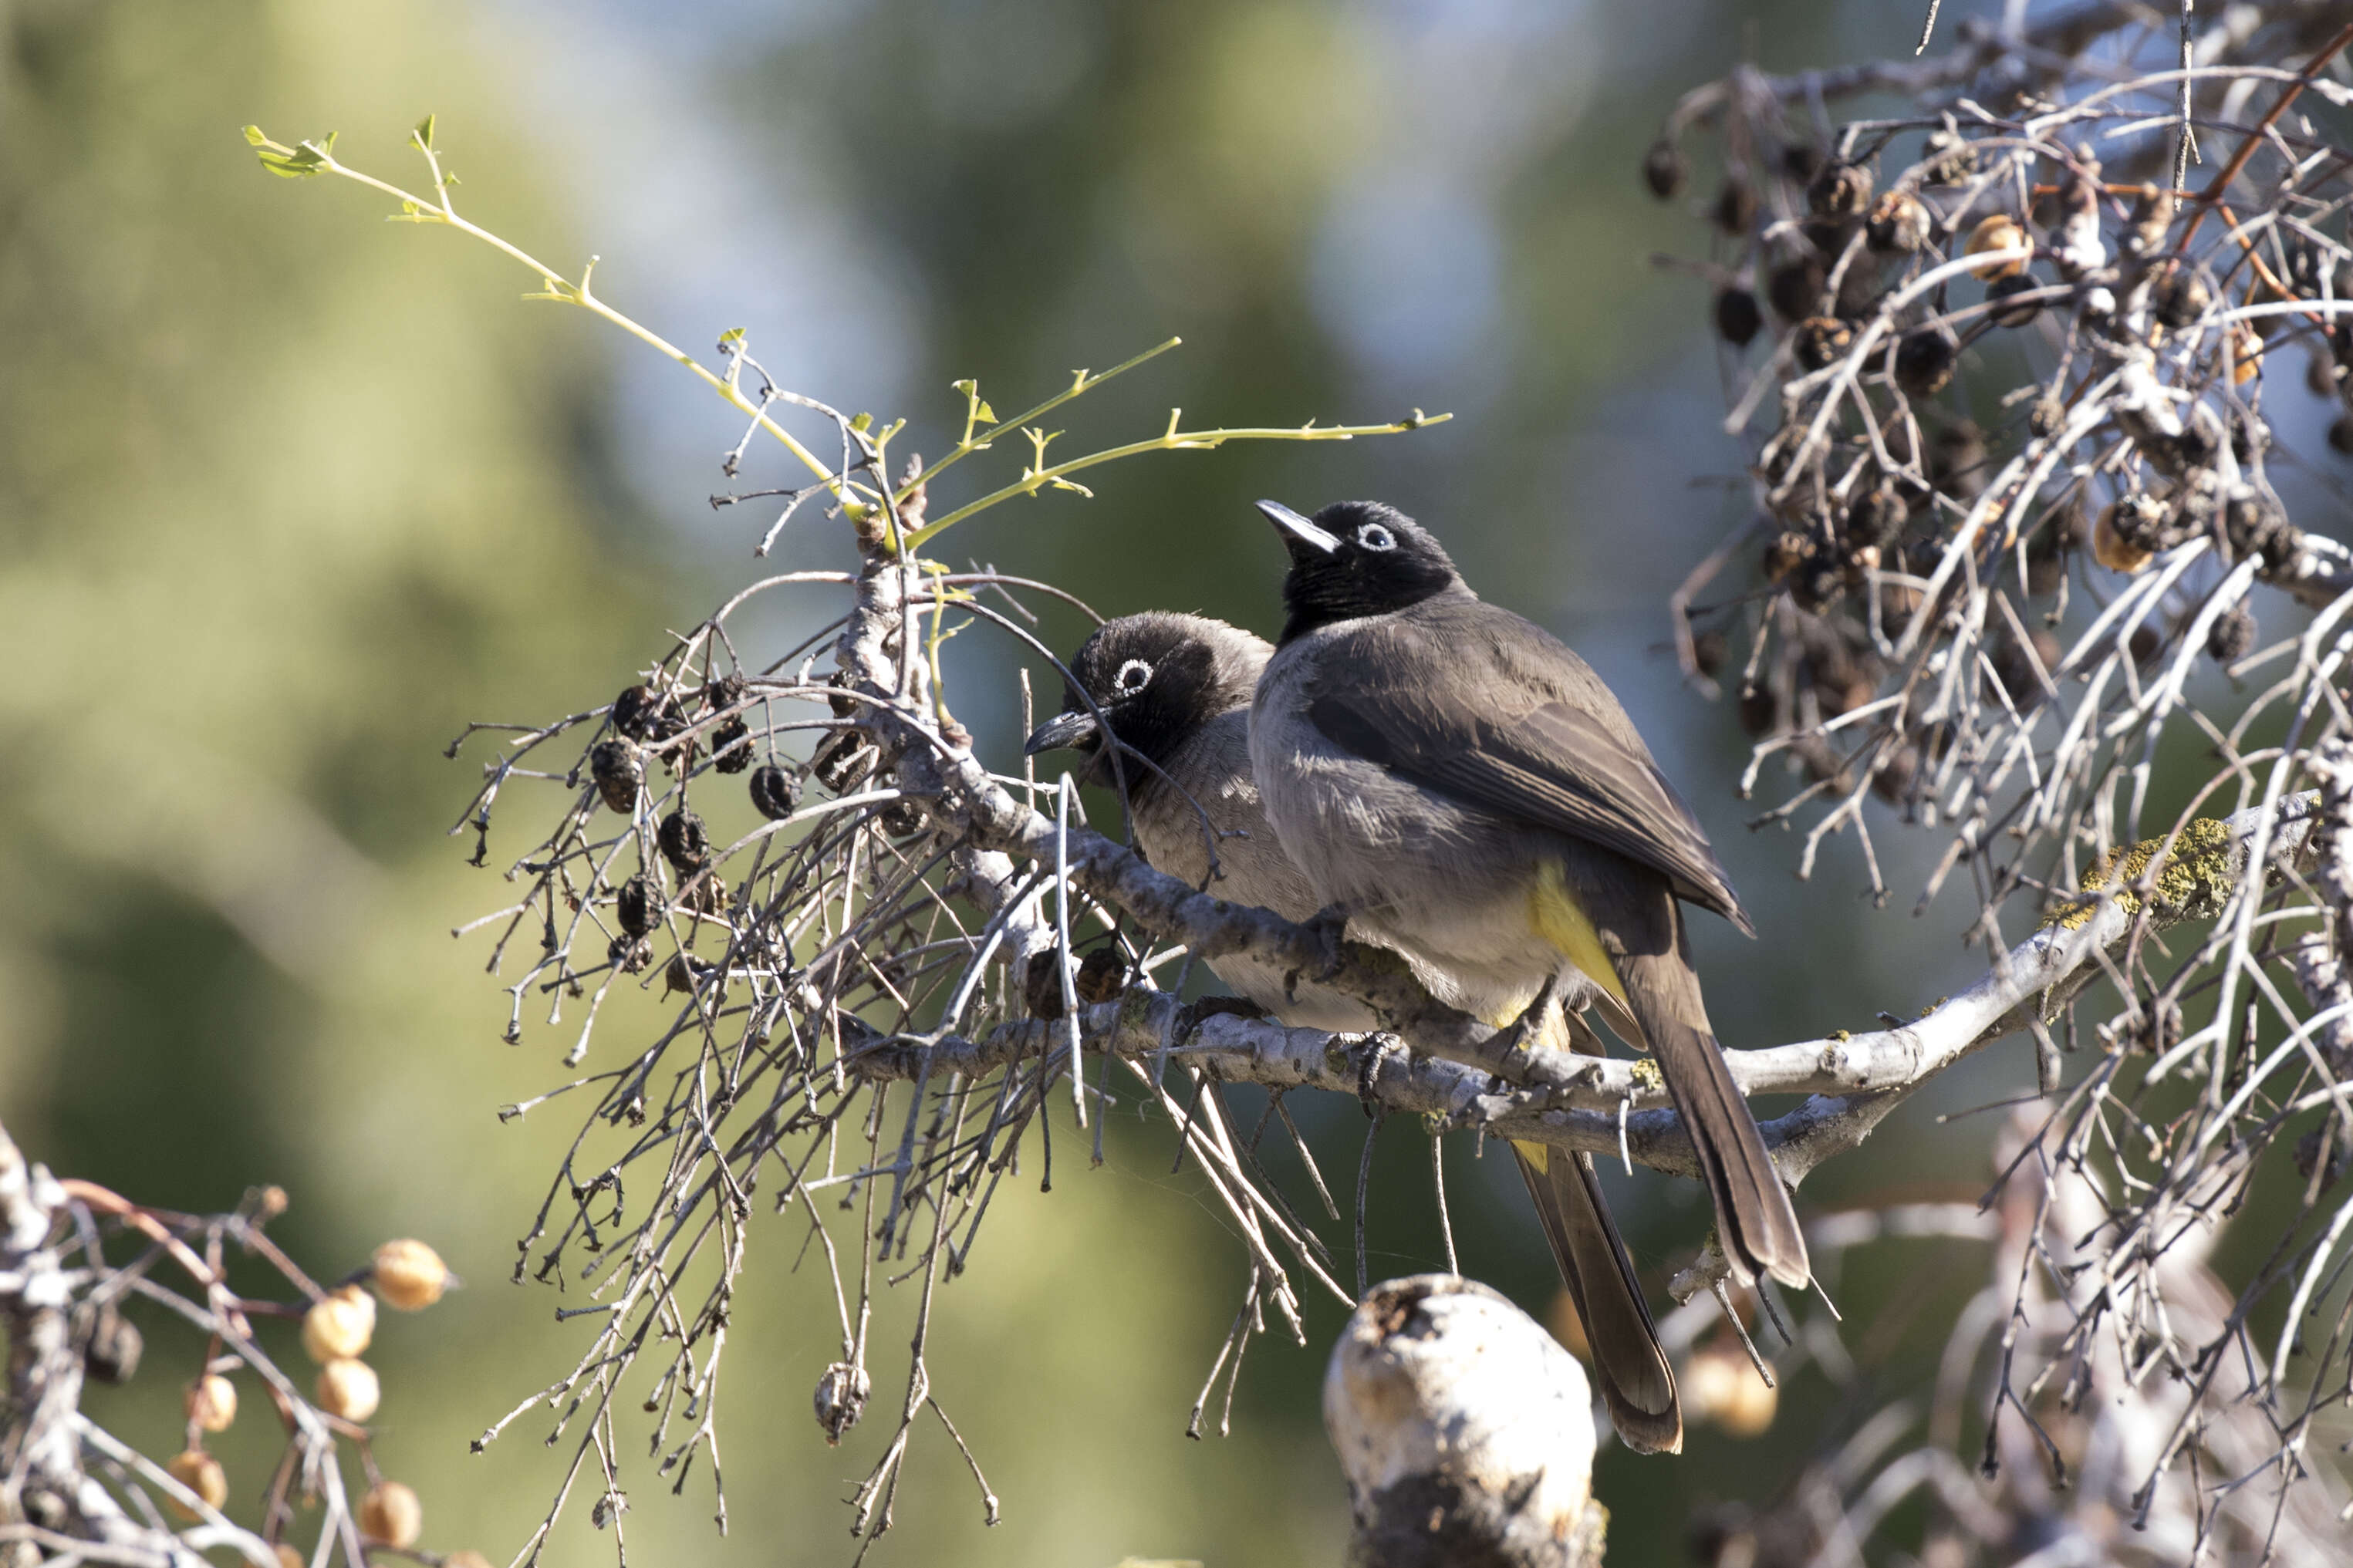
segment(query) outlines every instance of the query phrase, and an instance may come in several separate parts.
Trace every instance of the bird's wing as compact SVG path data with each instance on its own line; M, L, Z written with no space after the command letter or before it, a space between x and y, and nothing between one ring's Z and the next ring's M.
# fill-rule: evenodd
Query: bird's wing
M1325 650L1318 662L1324 671L1309 689L1307 717L1332 743L1424 787L1591 842L1662 873L1683 897L1724 914L1749 935L1755 931L1699 824L1663 776L1606 685L1565 645L1508 611L1467 599L1430 615L1404 614L1366 624Z

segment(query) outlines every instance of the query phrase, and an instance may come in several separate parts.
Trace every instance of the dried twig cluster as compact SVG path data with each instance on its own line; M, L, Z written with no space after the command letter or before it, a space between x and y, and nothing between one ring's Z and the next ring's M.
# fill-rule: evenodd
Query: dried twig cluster
M2296 1557L2333 1519L2338 1479L2313 1455L2353 1372L2340 1245L2353 1205L2336 1186L2352 1135L2343 955L2353 921L2344 873L2353 558L2314 515L2291 516L2274 482L2290 466L2342 509L2335 467L2353 446L2353 135L2341 6L2235 5L2198 32L2126 4L2072 8L2014 32L1980 26L1947 56L1774 79L1748 70L1686 95L1642 171L1662 197L1686 188L1688 146L1706 135L1720 152L1713 279L1734 432L1751 441L1755 518L1694 570L1673 604L1686 672L1731 682L1756 746L1747 785L1783 762L1795 784L1758 825L1805 823L1800 875L1830 836L1853 829L1874 895L1889 896L1873 842L1873 795L1947 840L1920 904L1963 870L1980 908L1973 936L2000 956L2022 917L2061 931L2098 916L2124 934L2076 984L2045 992L2031 1017L2046 1106L2004 1167L2004 1256L1992 1362L1958 1348L1947 1371L1983 1377L1984 1467L2019 1495L2018 1460L2041 1455L2060 1479L2107 1466L2099 1497L2155 1531L2147 1561L2178 1561L2177 1545ZM1856 1553L1885 1510L1858 1498L1937 1479L1934 1463L1875 1451L1841 1458L1846 1523L1781 1562ZM2275 437L2263 390L2294 357L2334 408L2325 451L2294 452ZM2233 1293L2205 1268L2215 1227L2262 1226L2261 1262ZM1985 1544L1980 1495L1936 1484L1957 1537ZM2258 1175L2291 1163L2297 1198L2248 1205ZM1876 94L1873 116L1833 125L1832 102ZM1745 556L1757 585L1703 605ZM2157 933L2183 918L2212 922L2176 951Z

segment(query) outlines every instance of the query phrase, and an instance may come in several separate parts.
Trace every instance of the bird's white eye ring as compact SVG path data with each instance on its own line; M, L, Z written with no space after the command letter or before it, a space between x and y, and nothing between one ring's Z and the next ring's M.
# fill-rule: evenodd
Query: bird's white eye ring
M1397 542L1392 532L1383 525L1377 523L1366 523L1357 530L1357 542L1363 547L1373 552L1386 552L1395 548Z
M1151 665L1140 659L1131 659L1124 663L1115 678L1116 688L1121 693L1131 694L1142 690L1150 681L1153 672Z

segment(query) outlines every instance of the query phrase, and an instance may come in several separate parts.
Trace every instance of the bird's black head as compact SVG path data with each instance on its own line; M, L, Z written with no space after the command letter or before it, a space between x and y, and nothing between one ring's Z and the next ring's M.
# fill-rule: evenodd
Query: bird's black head
M1034 731L1024 748L1029 754L1062 747L1082 752L1085 761L1074 774L1081 782L1114 786L1122 774L1131 794L1146 793L1159 782L1153 769L1132 759L1115 774L1104 732L1153 764L1163 766L1203 723L1251 700L1260 672L1272 650L1262 639L1224 623L1201 616L1155 611L1113 620L1097 628L1070 661L1079 689L1068 690L1063 711Z
M1433 536L1397 510L1380 502L1349 501L1328 504L1310 520L1276 502L1261 500L1258 508L1282 532L1292 560L1282 590L1289 615L1282 634L1283 642L1335 622L1396 611L1449 591L1467 591L1451 559Z

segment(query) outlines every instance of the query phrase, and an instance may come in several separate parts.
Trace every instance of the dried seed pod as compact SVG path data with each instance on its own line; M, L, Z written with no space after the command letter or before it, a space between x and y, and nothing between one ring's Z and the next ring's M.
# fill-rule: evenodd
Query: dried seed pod
M876 748L861 731L837 731L818 748L811 763L811 775L835 795L850 793L871 774L879 759Z
M1738 720L1743 731L1753 738L1760 738L1776 731L1778 721L1778 701L1769 689L1754 686L1741 694L1738 708Z
M616 918L625 934L631 939L646 936L659 923L664 904L660 889L647 873L639 872L624 882L616 895Z
M2147 525L2157 504L2137 491L2116 500L2101 512L2092 535L2094 558L2108 569L2127 574L2137 573L2147 565L2153 553L2145 542Z
M2029 244L2027 233L2018 220L2007 214L1998 213L1984 217L1973 227L1964 246L1964 255L1974 256L2016 248ZM2016 277L2025 271L2028 263L2023 258L1980 264L1968 269L1977 277L1989 280Z
M1905 500L1893 486L1883 483L1862 493L1851 503L1846 515L1844 533L1851 545L1870 547L1883 552L1901 534L1909 515Z
M1786 260L1770 270L1767 281L1767 299L1774 311L1786 321L1795 322L1815 314L1821 302L1827 282L1827 272L1820 261L1808 255Z
M2223 535L2234 560L2260 554L2267 569L2276 572L2284 567L2302 548L2303 535L2287 519L2283 509L2267 495L2251 486L2242 486L2228 499L2223 513Z
M665 994L692 992L702 979L714 972L715 966L699 957L681 952L670 960L665 970Z
M1781 169L1785 177L1802 189L1809 189L1826 164L1826 155L1819 147L1804 142L1791 142L1783 147L1780 157Z
M1736 177L1727 179L1721 189L1713 210L1713 218L1717 227L1726 234L1736 237L1746 235L1755 224L1758 210L1757 197L1746 182Z
M660 819L656 837L662 854L681 877L694 875L709 863L712 844L705 822L698 813L682 806Z
M281 1542L275 1544L272 1549L278 1568L307 1568L308 1560L303 1553L289 1543ZM445 1568L448 1563L455 1560L445 1560Z
M2232 323L2224 337L2230 353L2232 384L2242 385L2260 374L2264 345L2263 338L2248 321L2241 321Z
M1023 976L1024 1000L1031 1016L1049 1022L1060 1020L1064 1015L1059 953L1054 948L1044 948L1031 953L1025 965Z
M1653 195L1662 201L1672 199L1683 187L1689 173L1687 161L1671 141L1662 138L1651 145L1644 158L1641 171L1644 183Z
M2216 619L2210 630L2207 647L2209 653L2217 663L2226 667L2245 657L2254 647L2258 631L2256 618L2250 605L2242 600Z
M1076 996L1082 1005L1092 1005L1113 1000L1125 988L1129 968L1124 955L1115 945L1097 949L1088 953L1082 962L1075 981Z
M358 1511L358 1523L364 1535L403 1552L414 1546L422 1534L422 1508L417 1493L409 1487L395 1481L379 1481L364 1495Z
M1866 230L1866 243L1873 251L1883 254L1909 255L1919 250L1927 243L1933 229L1933 218L1926 205L1911 193L1898 189L1884 193L1873 205Z
M590 752L591 775L605 805L617 815L633 816L645 773L642 755L638 747L627 739L613 738L597 742Z
M1800 366L1809 371L1824 370L1843 358L1853 343L1853 330L1848 323L1834 317L1819 316L1807 319L1798 326L1792 340L1793 356Z
M1694 662L1701 674L1713 679L1721 671L1728 655L1728 644L1725 634L1719 630L1713 629L1697 634L1694 639Z
M1920 756L1916 747L1904 742L1887 750L1872 776L1871 784L1874 793L1891 804L1901 804L1908 795L1919 771Z
M771 762L754 769L749 781L750 798L756 810L768 820L781 820L791 816L797 804L799 786L791 773Z
M639 684L623 690L611 704L611 717L616 729L631 739L644 741L654 736L666 706L650 686Z
M97 1309L81 1351L86 1374L105 1384L122 1384L135 1374L143 1352L143 1337L140 1330L111 1301Z
M377 1295L387 1305L403 1311L417 1311L438 1302L450 1282L450 1272L440 1257L429 1245L410 1237L388 1241L375 1248L372 1261L373 1279Z
M2213 293L2202 277L2189 263L2177 259L2168 262L2151 297L2153 315L2159 323L2170 330L2180 331L2200 321L2213 307Z
M1763 327L1763 317L1755 295L1745 289L1728 288L1716 294L1714 310L1715 325L1719 335L1736 347L1746 347Z
M1930 132L1923 144L1924 183L1939 186L1959 183L1977 173L1978 162L1975 145L1949 127Z
M651 943L644 939L624 936L614 939L607 946L608 960L626 974L640 973L651 960Z
M2039 299L2021 297L2035 293L2042 286L2034 278L2022 272L2014 276L2006 276L1989 284L1986 291L1989 317L1997 326L2014 329L2030 324L2042 310L2042 301Z
M1839 563L1815 559L1793 573L1788 584L1793 600L1799 608L1810 613L1819 613L1841 596L1846 588L1846 574Z
M715 874L706 872L691 880L681 891L681 901L683 907L691 912L707 918L719 916L726 907L727 889L723 879Z
M235 1423L238 1403L236 1386L230 1379L218 1373L209 1373L196 1380L187 1390L184 1401L187 1417L205 1432L216 1434L227 1430Z
M301 1335L304 1348L313 1360L322 1363L361 1355L371 1342L376 1316L375 1300L355 1283L341 1287L312 1305L304 1315Z
M871 1392L871 1379L863 1368L846 1362L830 1364L820 1376L814 1392L814 1406L818 1422L830 1447L838 1445L842 1436L859 1422Z
M218 1510L227 1500L228 1487L225 1470L217 1459L203 1449L188 1448L174 1456L165 1466L168 1474L214 1510ZM174 1498L166 1498L167 1506L181 1519L193 1521L202 1518L201 1512Z
M2157 629L2144 623L2134 630L2127 641L2126 647L2130 656L2137 666L2146 667L2156 658L2162 645L2162 639Z
M322 1366L314 1385L314 1402L322 1410L355 1424L366 1424L380 1407L381 1387L377 1373L363 1360L346 1357L329 1361Z
M748 692L748 683L740 673L732 672L706 683L700 695L707 711L714 713L726 711L741 703Z
M1762 568L1767 580L1778 584L1788 577L1809 561L1816 552L1813 541L1804 533L1794 531L1785 531L1768 541L1762 561Z
M883 831L893 837L906 837L923 830L929 818L921 802L913 799L902 798L892 803L878 814L877 819Z
M726 721L715 728L709 740L714 766L721 773L733 774L742 773L751 765L753 756L750 742L751 731L748 722L740 716Z
M1844 221L1862 217L1872 205L1874 181L1869 166L1842 161L1831 161L1824 163L1806 187L1810 208L1816 216Z
M1898 387L1910 398L1925 398L1934 395L1950 382L1958 348L1957 339L1942 326L1921 327L1903 335L1895 351L1894 373Z

